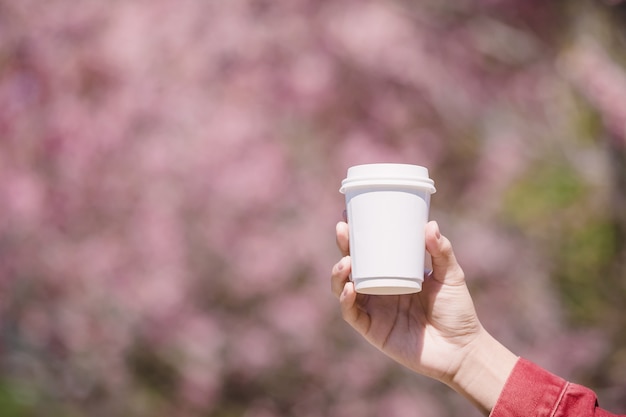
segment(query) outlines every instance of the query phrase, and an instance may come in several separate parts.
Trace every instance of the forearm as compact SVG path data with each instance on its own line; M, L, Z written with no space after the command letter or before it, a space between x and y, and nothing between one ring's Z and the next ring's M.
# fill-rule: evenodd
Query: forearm
M519 358L484 330L479 336L467 349L466 355L458 370L451 380L444 382L471 402L485 415L489 415L496 403L513 369Z

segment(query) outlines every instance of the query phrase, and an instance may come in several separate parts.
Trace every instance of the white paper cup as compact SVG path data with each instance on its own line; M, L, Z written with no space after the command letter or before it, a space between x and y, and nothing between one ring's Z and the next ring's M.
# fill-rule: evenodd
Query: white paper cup
M347 176L342 182L340 192L345 194L350 238L350 250L352 265L352 278L357 292L376 295L407 294L421 291L424 274L425 244L424 230L428 219L431 194L435 192L434 182L429 177L427 168L416 165L383 163L352 166L348 169Z

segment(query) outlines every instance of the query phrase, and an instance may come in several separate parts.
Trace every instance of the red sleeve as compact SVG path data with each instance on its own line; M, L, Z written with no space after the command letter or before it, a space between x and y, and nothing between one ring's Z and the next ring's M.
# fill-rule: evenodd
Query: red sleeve
M494 408L489 417L612 417L617 416L598 407L597 398L594 392L580 385L570 383L559 377L520 357L512 372Z

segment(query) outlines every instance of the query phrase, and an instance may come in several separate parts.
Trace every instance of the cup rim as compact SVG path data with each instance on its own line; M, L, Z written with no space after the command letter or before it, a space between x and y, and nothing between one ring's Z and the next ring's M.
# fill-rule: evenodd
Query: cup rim
M371 187L382 187L389 186L405 188L418 188L427 191L431 194L435 193L434 181L430 178L426 167L408 164L380 163L368 164L356 165L349 168L346 178L342 181L342 185L339 191L344 194L348 189Z

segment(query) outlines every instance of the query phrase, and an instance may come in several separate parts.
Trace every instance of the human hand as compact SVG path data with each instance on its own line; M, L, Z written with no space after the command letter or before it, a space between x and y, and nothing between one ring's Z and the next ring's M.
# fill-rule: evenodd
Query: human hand
M421 292L415 294L386 296L357 294L353 283L349 280L350 268L348 224L340 221L336 226L337 244L344 257L332 268L331 281L331 290L339 299L343 318L371 344L399 363L416 372L441 381L466 396L487 414L493 406L517 358L488 334L479 321L461 268L457 262L450 241L440 233L437 222L431 221L426 225L425 232L426 249L432 258L433 272L426 275ZM485 375L486 381L477 380L477 375ZM496 369L487 369L487 363ZM490 373L494 378L488 379Z

